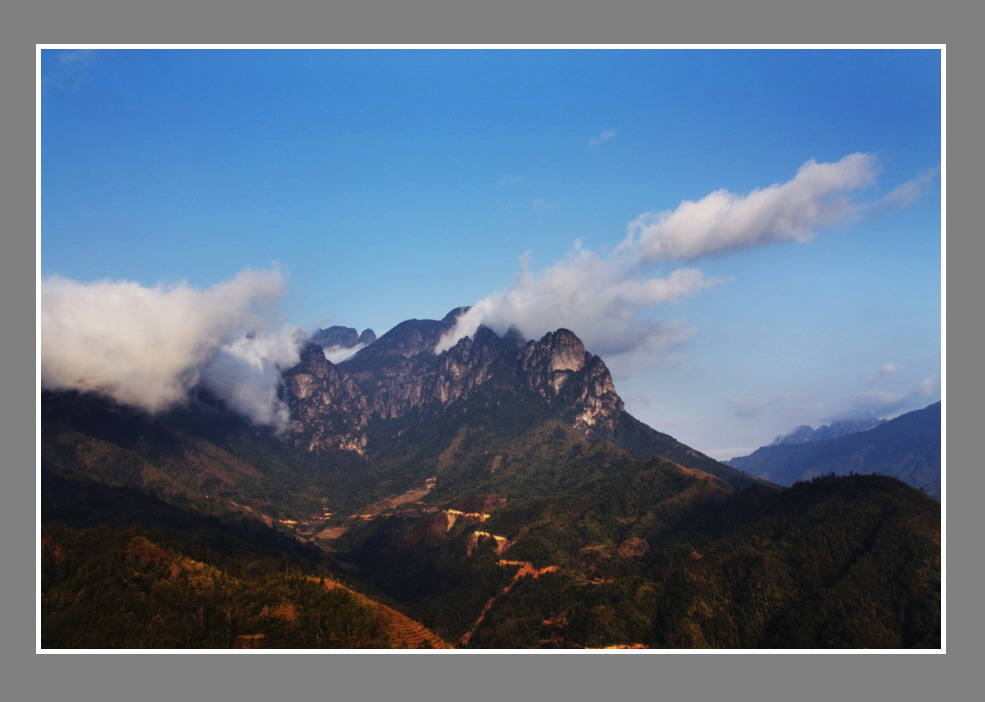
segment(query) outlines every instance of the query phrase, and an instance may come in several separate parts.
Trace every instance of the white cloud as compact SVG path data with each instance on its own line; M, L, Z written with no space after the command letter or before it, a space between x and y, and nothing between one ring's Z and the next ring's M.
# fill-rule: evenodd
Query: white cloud
M531 205L531 209L538 215L545 215L551 213L558 207L559 203L555 201L548 201L541 199L536 199Z
M86 49L80 49L76 50L66 50L59 53L58 59L58 64L62 66L72 66L82 64L87 64L93 59L93 51Z
M588 146L596 146L609 141L615 137L618 133L619 129L609 129L602 132L602 133L588 141Z
M334 364L340 363L345 360L353 356L368 344L358 344L351 347L347 347L339 345L324 347L323 352L327 360Z
M903 406L908 398L904 395L876 390L866 390L855 395L852 402L852 414L857 414L863 416L884 416Z
M901 411L925 406L929 400L939 396L940 380L939 375L934 374L925 378L915 387L911 386L908 391L896 393L877 390L869 390L858 393L853 397L851 406L850 415L856 415L886 417Z
M57 52L57 61L48 62L46 72L41 79L45 85L73 91L77 90L82 86L86 79L95 56L95 52L87 49L63 50ZM50 49L45 52L55 51Z
M501 179L499 180L498 185L503 186L517 185L523 183L523 178L519 176L507 175L503 175Z
M679 268L666 277L640 278L634 258L621 254L604 257L576 246L566 257L538 274L530 272L527 254L521 259L520 272L508 289L478 301L441 340L435 350L440 353L464 336L472 336L482 323L501 334L515 326L526 338L535 338L560 327L568 328L578 334L592 352L614 356L621 354L643 355L657 359L685 341L694 332L681 323L639 318L638 314L649 307L673 301L719 284L724 281L706 278L700 270Z
M900 209L909 205L918 200L925 193L931 182L935 179L939 172L939 168L933 168L923 172L917 177L903 183L889 192L873 205L874 208L895 209Z
M757 417L763 410L795 398L795 393L785 393L771 396L748 397L736 398L726 398L726 403L731 409L735 417L739 419L752 419Z
M278 269L265 271L245 271L228 281L201 291L186 284L146 287L131 281L103 281L83 283L56 276L45 278L40 285L41 378L44 388L96 392L150 412L159 412L183 401L188 391L200 382L251 420L284 429L288 412L275 395L280 380L278 369L297 363L300 338L296 330L281 328L276 309L286 283Z
M281 382L280 370L295 366L299 361L299 345L304 337L296 328L284 328L271 333L238 338L233 342L218 348L213 358L204 365L201 371L201 382L231 407L258 425L270 425L282 431L290 425L289 409L278 397L278 388Z
M876 389L869 389L857 392L842 402L840 410L815 416L820 424L828 424L838 421L868 418L891 418L901 413L921 408L939 396L939 376L935 374L927 377L917 385L902 385L900 380L895 381L896 387L894 392ZM890 363L885 365L879 374L894 374L903 368L899 365Z
M608 340L613 349L607 351L602 347L598 347L598 353L604 354L606 363L615 376L630 376L644 368L660 365L669 365L681 361L683 357L681 350L699 331L695 328L690 326L681 320L636 320L630 324L638 327L628 334L629 343L625 344L613 343L614 339ZM589 350L594 352L596 347L588 346Z
M922 381L917 391L920 396L924 398L931 398L937 395L940 390L940 376L936 374L927 377Z
M855 152L834 163L806 162L789 182L762 187L742 197L720 189L695 202L683 201L675 210L641 215L629 225L627 237L609 254L589 252L577 245L565 258L535 275L522 258L520 274L507 289L479 300L437 344L436 353L451 347L460 337L473 335L482 323L501 333L514 326L530 339L562 326L569 328L581 337L589 349L625 371L640 365L667 361L697 331L682 322L649 318L648 310L725 282L693 268L679 268L660 278L647 271L666 259L690 260L780 241L809 241L818 228L860 218L868 206L852 204L845 193L873 184L878 168L872 155ZM541 215L550 211L558 204L537 199L531 207ZM734 408L740 416L755 416L756 406Z
M696 202L684 201L673 211L643 213L629 224L627 237L621 247L638 247L646 260L655 261L670 259L690 260L780 241L809 241L817 228L834 225L853 218L857 208L845 197L844 192L865 187L873 183L876 175L875 157L857 152L834 163L818 163L812 160L803 165L791 181L754 190L743 197L723 189L712 192Z
M893 363L886 363L881 367L874 380L874 382L881 382L893 374L900 370L900 365Z

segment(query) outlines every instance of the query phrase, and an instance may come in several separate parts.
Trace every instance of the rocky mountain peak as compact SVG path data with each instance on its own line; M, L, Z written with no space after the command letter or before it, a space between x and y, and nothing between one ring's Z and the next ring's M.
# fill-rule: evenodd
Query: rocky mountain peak
M585 366L586 356L584 344L572 331L563 328L548 334L542 340L542 344L549 339L550 349L550 356L549 371L579 371Z
M521 354L520 363L528 385L536 389L543 384L550 387L553 395L557 395L572 377L584 368L589 355L585 351L583 343L572 331L560 329L554 332L548 332L538 341L531 341L524 348Z
M326 359L321 346L309 342L301 351L299 364L283 374L285 395L294 421L295 442L311 451L335 448L363 453L366 443L365 430L369 415L366 399L348 374Z
M808 442L813 440L815 431L811 425L798 425L785 434L777 436L774 440L771 445L776 445Z
M325 348L334 347L347 348L351 348L360 343L360 337L358 331L354 328L335 325L324 329L320 329L313 333L310 338L311 342ZM366 330L366 332L372 333L372 330Z
M808 425L799 425L786 434L776 437L770 445L785 445L807 443L834 439L851 434L866 431L880 425L884 421L872 417L835 421L828 425L821 426L816 429Z
M595 437L612 439L624 405L615 391L609 371L600 358L586 352L583 342L570 330L558 329L535 341L526 341L514 328L502 336L482 325L472 337L465 337L445 352L433 354L435 344L467 308L457 308L440 320L410 320L402 322L353 357L337 364L327 361L316 344L303 349L300 365L285 374L286 395L297 424L297 436L309 449L350 448L360 451L367 445L364 430L375 419L394 419L413 409L433 404L444 406L466 400L479 389L487 386L518 392L535 392L575 427Z

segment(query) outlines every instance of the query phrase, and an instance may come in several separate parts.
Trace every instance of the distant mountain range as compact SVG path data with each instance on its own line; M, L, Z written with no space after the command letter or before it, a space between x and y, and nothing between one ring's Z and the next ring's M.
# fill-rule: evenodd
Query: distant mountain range
M441 320L407 320L380 337L341 326L319 331L302 350L299 364L283 371L282 397L294 421L287 434L252 425L201 388L182 406L155 417L95 395L42 391L42 640L45 646L368 646L453 645L467 647L744 647L935 647L940 645L940 504L894 478L879 476L822 477L786 490L710 458L628 415L605 364L570 330L558 329L535 340L482 328L439 354L433 350L464 309L454 310ZM904 450L920 430L894 422L829 441L766 447L788 452L882 432ZM91 611L108 625L84 631ZM355 352L333 363L328 348ZM861 451L874 461L889 449Z
M796 427L788 433L777 437L770 445L798 444L833 439L850 434L868 430L880 424L884 421L876 418L845 420L833 422L829 425L821 426L815 429L808 425L801 425Z
M815 431L802 427L745 457L739 457L726 461L729 465L760 478L784 485L830 473L840 475L877 473L895 477L940 499L941 481L941 403L937 402L923 409L907 413L890 421L876 422L874 427L866 427L871 422L841 423ZM865 427L852 432L854 427Z

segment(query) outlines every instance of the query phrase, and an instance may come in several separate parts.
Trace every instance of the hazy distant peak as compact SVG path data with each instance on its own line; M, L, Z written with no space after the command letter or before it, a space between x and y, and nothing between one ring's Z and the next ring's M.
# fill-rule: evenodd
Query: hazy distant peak
M806 443L834 439L851 434L869 430L885 422L872 416L870 418L854 419L835 421L828 425L821 426L815 429L808 425L799 425L786 434L777 437L770 445L784 445Z

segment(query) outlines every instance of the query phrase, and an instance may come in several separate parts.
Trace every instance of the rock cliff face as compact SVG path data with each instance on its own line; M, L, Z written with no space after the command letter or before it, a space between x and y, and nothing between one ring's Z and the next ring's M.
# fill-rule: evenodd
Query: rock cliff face
M559 329L536 341L526 341L513 330L501 337L485 326L438 355L432 350L464 309L458 308L441 320L410 320L400 324L348 360L335 364L327 361L320 345L311 344L304 349L299 365L284 374L287 401L292 410L296 443L310 452L338 449L363 453L367 444L366 427L376 419L394 419L413 409L434 405L445 406L464 401L478 388L489 385L515 391L531 390L556 408L560 416L593 438L613 439L624 405L615 391L609 371L602 360L586 351L582 342L571 330ZM356 335L353 328L346 340Z
M358 387L346 373L326 359L321 346L310 344L302 350L300 364L283 374L286 394L294 422L295 443L309 451L316 451L334 448L362 453L366 445L365 429L369 418L368 404Z

